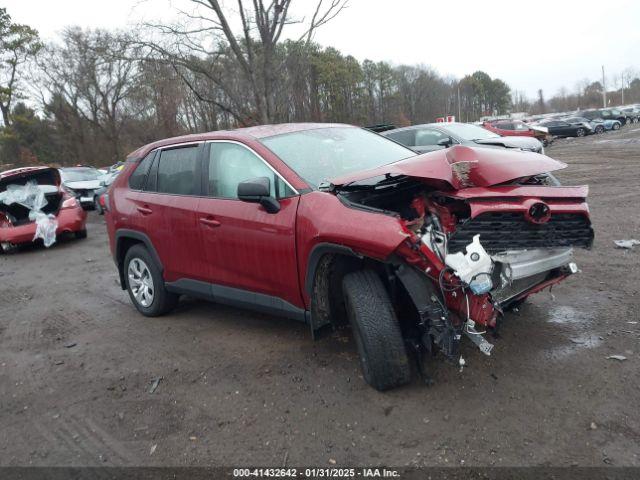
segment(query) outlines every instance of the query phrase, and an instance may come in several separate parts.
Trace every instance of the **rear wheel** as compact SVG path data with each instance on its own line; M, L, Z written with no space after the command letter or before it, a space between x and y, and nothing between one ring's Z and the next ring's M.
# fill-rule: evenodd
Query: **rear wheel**
M583 137L585 134L585 130L582 128L578 128L576 132L576 136L579 137Z
M125 281L131 300L140 313L146 316L152 317L165 314L174 308L178 300L178 295L167 291L160 270L146 248L141 245L134 245L126 253L124 264Z
M376 389L382 391L408 383L411 378L411 370L399 324L387 291L380 277L372 270L361 270L347 274L343 280L343 287L346 311L350 322L360 358L361 367L365 380Z
M620 128L620 124L618 123L614 123L612 127L613 130L619 130Z
M74 232L74 235L76 239L83 239L87 238L87 231L88 230L84 229L82 230L81 230Z
M600 134L602 134L604 131L604 127L601 125L599 125L595 127L595 133Z

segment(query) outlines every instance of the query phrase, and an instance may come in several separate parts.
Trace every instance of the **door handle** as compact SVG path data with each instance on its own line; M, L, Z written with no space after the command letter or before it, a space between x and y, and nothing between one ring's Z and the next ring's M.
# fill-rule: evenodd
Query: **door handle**
M201 224L212 228L221 226L220 222L214 219L210 218L200 218L199 220Z
M152 209L151 209L147 206L137 206L136 208L141 214L145 215L149 215L152 213Z

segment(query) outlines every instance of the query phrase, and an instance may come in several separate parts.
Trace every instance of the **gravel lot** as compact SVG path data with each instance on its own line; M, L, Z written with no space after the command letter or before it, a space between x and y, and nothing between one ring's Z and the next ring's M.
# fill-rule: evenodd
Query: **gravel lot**
M640 238L640 126L631 126L615 133L556 142L546 153L570 164L559 176L564 184L590 184L590 207L596 232L595 248L575 254L582 273L548 291L535 295L519 312L508 315L491 357L484 357L467 342L463 350L468 366L462 371L437 360L430 367L436 383L426 388L417 379L412 385L382 394L367 386L361 378L355 347L346 330L314 342L302 324L186 298L172 315L156 319L140 317L116 282L116 271L109 253L103 219L91 212L88 240L60 242L50 249L32 248L0 257L0 465L271 465L370 465L629 465L640 466L640 368L640 245L631 251L614 248L613 239ZM610 355L625 355L625 362L606 358ZM160 378L156 391L150 394L153 379Z

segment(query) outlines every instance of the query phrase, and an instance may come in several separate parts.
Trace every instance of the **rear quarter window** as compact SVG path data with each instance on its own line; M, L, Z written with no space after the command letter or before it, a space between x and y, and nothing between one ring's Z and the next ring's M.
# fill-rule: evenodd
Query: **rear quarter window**
M155 156L156 152L151 152L140 162L134 171L129 178L129 187L134 190L142 190L144 186L150 167Z

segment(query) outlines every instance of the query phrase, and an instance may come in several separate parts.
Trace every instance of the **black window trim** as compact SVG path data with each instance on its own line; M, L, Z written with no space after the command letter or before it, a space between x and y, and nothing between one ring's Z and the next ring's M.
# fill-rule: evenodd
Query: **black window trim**
M280 197L278 200L295 197L300 195L300 192L289 183L276 169L257 152L252 148L244 143L236 140L218 139L206 141L206 148L203 148L202 161L202 169L201 186L202 196L210 199L239 201L237 198L219 197L209 195L208 188L208 177L209 173L208 169L209 165L210 145L214 143L230 143L239 145L250 151L252 153L260 160L278 177L295 193L287 197Z

